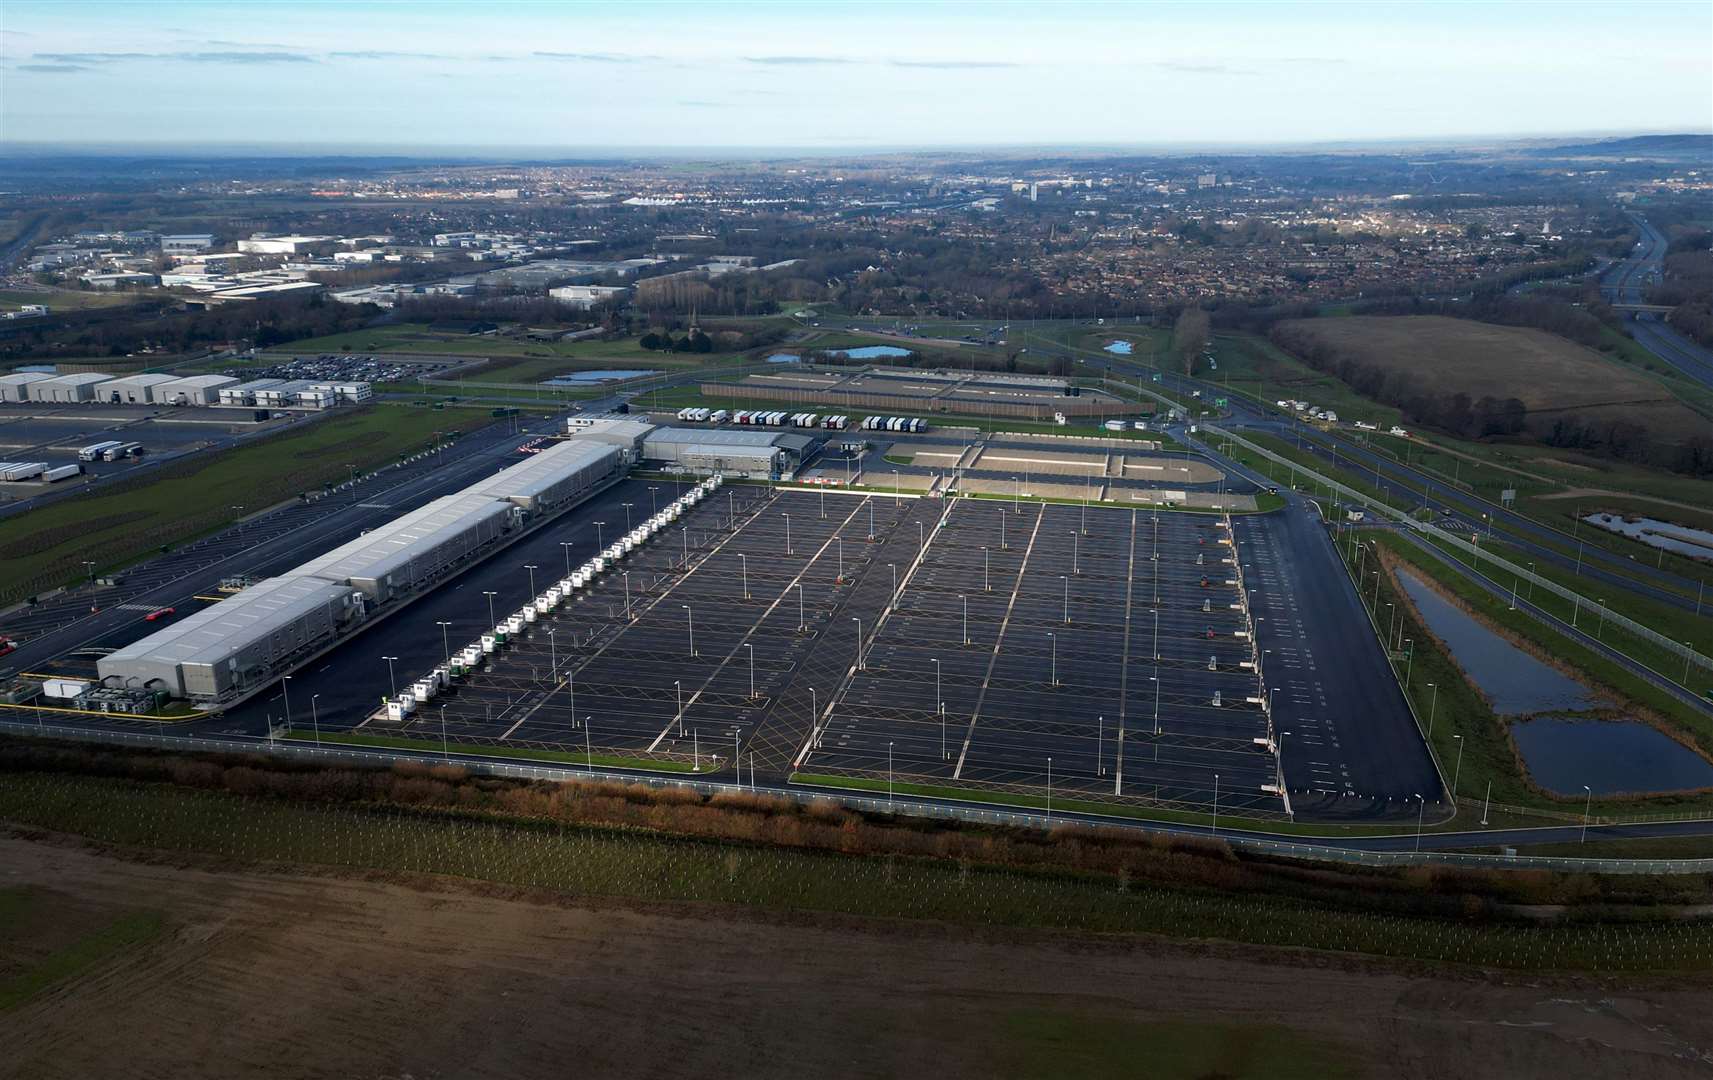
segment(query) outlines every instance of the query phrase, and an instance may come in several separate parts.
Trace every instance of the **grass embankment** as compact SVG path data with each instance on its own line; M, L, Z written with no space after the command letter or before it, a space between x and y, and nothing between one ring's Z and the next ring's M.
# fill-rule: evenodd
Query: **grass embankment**
M1375 557L1358 557L1365 569L1364 603L1378 614L1382 634L1390 633L1394 641L1413 641L1414 662L1394 661L1401 682L1408 672L1407 691L1423 724L1432 724L1430 744L1449 781L1456 775L1463 811L1452 824L1467 829L1477 818L1490 781L1492 801L1519 807L1580 812L1585 804L1577 796L1555 796L1535 786L1526 774L1503 719L1497 716L1415 612L1388 572L1374 579ZM1364 529L1355 535L1360 542L1375 544L1443 587L1469 611L1510 638L1581 673L1587 681L1649 713L1669 729L1698 746L1703 755L1713 755L1713 721L1592 650L1548 628L1480 588L1436 550L1390 532ZM1697 813L1713 810L1713 794L1684 794L1595 799L1591 810L1596 817L1618 817L1642 814ZM1389 622L1394 612L1401 627L1394 630ZM1349 559L1349 544L1341 552Z
M0 1015L25 1003L38 994L126 950L145 944L159 935L165 925L161 913L152 911L129 912L113 917L71 918L46 891L29 887L0 888L0 952L13 962L0 966Z
M51 314L56 312L128 306L153 294L124 291L91 291L60 289L31 290L21 289L12 290L0 289L0 310L15 310L26 305L39 304L48 306ZM20 326L30 325L26 319Z
M134 483L98 489L90 494L64 499L0 522L0 601L13 600L86 578L85 560L94 561L96 574L226 525L241 515L348 478L353 468L365 472L432 444L438 432L463 431L491 422L485 412L424 410L392 405L373 405L289 428L262 440L219 452L194 455L149 472Z
M1050 834L858 814L835 805L610 784L548 784L469 776L458 768L310 769L239 756L197 758L7 740L0 743L0 819L113 844L226 859L449 875L584 895L658 902L713 902L769 910L1120 934L1148 933L1532 970L1704 972L1713 961L1713 921L1680 919L1680 906L1705 902L1706 884L1698 878L1318 867L1313 869L1233 853L1222 843L1065 826ZM1510 905L1573 904L1572 913L1519 917Z
M351 732L316 733L294 728L286 733L285 738L299 742L415 750L433 753L452 753L572 764L578 766L681 773L698 772L692 763L591 753L587 755L573 751L469 742L461 740L442 743L438 740ZM711 756L702 771L712 771L713 761Z
M1713 567L1580 521L1581 515L1599 510L1650 517L1713 531L1713 484L1697 479L1607 463L1597 469L1545 457L1533 457L1517 446L1467 444L1470 450L1452 449L1452 441L1435 436L1433 441L1356 434L1376 452L1470 493L1451 496L1434 494L1431 501L1460 507L1475 517L1492 509L1507 488L1518 493L1513 510L1555 531L1549 538L1530 532L1527 538L1574 559L1579 543L1625 557L1627 565L1604 564L1606 569L1693 597L1695 588L1673 585L1647 573L1649 569L1662 568L1694 580L1713 579ZM1670 503L1655 502L1642 493L1655 491ZM1508 531L1501 520L1497 530Z
M1245 333L1223 333L1215 335L1212 348L1218 369L1197 368L1198 377L1272 407L1277 400L1301 400L1321 409L1331 408L1343 420L1365 420L1390 426L1399 423L1400 411L1365 398L1335 376L1312 369L1262 337Z

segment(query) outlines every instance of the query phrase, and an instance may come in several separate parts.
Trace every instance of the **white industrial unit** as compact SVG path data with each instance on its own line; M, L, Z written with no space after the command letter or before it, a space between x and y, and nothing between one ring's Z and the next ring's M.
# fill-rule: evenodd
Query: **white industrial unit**
M270 578L98 660L97 670L105 686L164 690L178 697L212 700L227 698L275 678L367 617L371 611L425 587L477 559L528 517L570 504L623 471L626 459L617 447L570 440L452 495L448 495L275 578Z
M209 374L181 378L155 388L155 400L166 404L200 406L216 404L220 399L220 390L236 385L240 382L235 377Z
M104 403L149 404L159 400L155 395L159 386L176 382L178 377L160 373L144 373L111 379L101 386L99 398Z
M42 381L29 384L30 400L53 403L72 403L96 401L98 385L111 381L112 376L100 373L80 373L59 376Z
M0 402L20 403L32 400L28 389L30 385L53 379L53 375L41 372L19 372L0 376Z
M248 381L221 388L219 392L219 401L220 405L252 407L258 405L258 395L261 391L271 389L282 384L284 380L272 378Z

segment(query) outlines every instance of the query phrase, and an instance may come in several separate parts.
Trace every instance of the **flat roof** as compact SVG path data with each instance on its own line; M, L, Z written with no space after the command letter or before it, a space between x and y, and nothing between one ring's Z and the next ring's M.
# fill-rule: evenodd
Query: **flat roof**
M112 381L113 376L103 373L92 373L77 373L57 376L48 381L54 384L67 386L92 384Z
M215 374L204 374L185 377L176 377L171 379L175 384L206 389L211 388L223 388L239 383L235 377Z
M597 463L617 453L611 445L590 441L564 440L549 446L520 464L514 465L487 479L467 487L464 492L500 499L516 497L534 497L565 479L579 469Z
M149 386L178 381L178 376L160 373L142 373L133 375L119 377L109 380L114 384L130 386Z
M13 385L26 385L55 378L52 374L40 372L18 372L0 376L0 384Z
M295 568L291 573L335 581L381 577L438 546L453 535L481 522L511 513L515 507L490 495L462 493L443 497Z
M145 662L171 664L213 664L314 610L351 592L350 587L314 578L290 575L266 579L102 658L102 663Z
M676 445L695 444L733 446L775 446L785 436L782 432L736 428L690 428L660 427L645 438L645 446L656 443Z

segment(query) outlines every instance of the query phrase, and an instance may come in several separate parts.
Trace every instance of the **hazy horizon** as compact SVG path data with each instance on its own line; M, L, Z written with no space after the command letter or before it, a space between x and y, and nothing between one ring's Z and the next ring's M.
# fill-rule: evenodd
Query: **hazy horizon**
M0 113L10 146L271 147L408 147L433 153L651 151L858 152L1040 148L1209 148L1502 140L1713 130L1713 5L1663 2L1621 5L1398 4L1362 10L1333 4L1113 5L683 4L563 5L374 2L71 4L13 0L0 33Z

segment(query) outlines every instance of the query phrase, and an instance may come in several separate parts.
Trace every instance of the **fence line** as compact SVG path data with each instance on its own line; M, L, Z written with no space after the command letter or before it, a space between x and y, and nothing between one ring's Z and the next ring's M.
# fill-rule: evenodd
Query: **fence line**
M1478 572L1482 557L1506 573L1571 602L1575 611L1584 606L1635 636L1658 646L1690 665L1713 673L1713 658L1703 654L1683 642L1677 641L1574 591L1435 525L1415 519L1406 513L1216 425L1204 424L1204 428L1276 463L1290 466L1296 471L1348 499L1402 524L1416 532L1471 556L1474 561L1469 568ZM1687 689L1687 674L1676 676L1658 671L1635 657L1624 654L1632 661Z
M590 780L687 788L706 795L744 791L800 801L827 800L858 811L956 820L1045 830L1064 824L1096 824L1107 827L1190 836L1216 836L1236 849L1310 860L1373 866L1443 865L1485 868L1538 869L1626 874L1680 874L1713 872L1713 859L1614 859L1493 855L1427 851L1384 851L1217 833L1210 828L1121 819L1095 820L1080 815L1068 817L1025 811L1012 811L781 787L761 786L567 766L540 766L460 759L455 764L480 774L564 783ZM262 753L302 760L384 767L398 763L433 764L442 759L430 754L319 747L259 740L254 746L192 737L0 721L0 731L23 735L126 744L199 753Z

